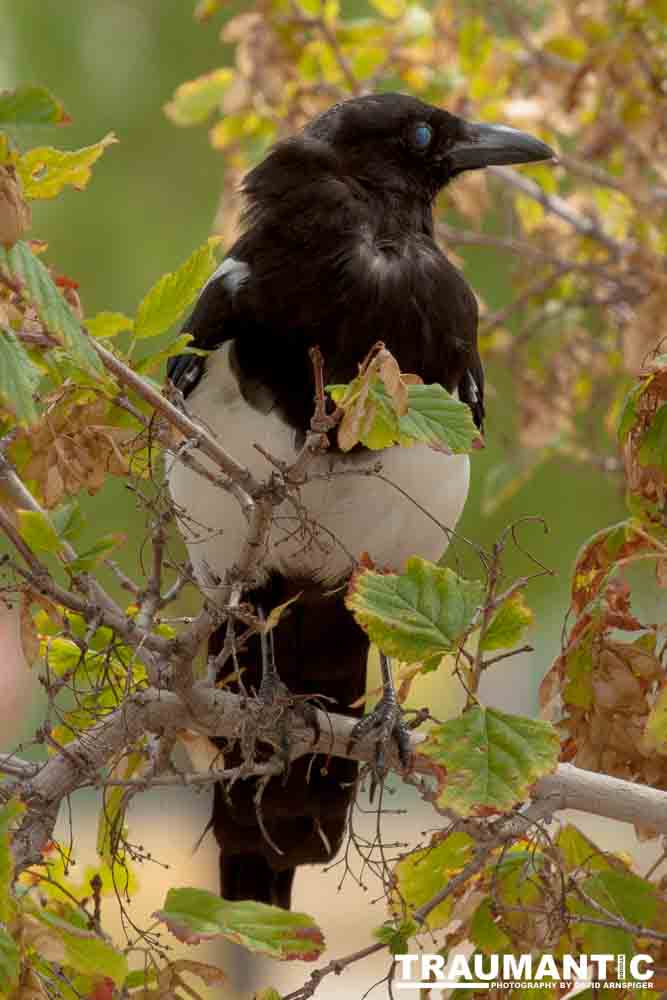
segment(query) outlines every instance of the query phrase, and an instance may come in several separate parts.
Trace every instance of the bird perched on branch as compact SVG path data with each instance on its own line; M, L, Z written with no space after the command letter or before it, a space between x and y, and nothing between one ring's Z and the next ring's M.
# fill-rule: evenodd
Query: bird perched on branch
M170 360L169 378L182 391L189 412L214 432L228 452L262 480L273 468L257 446L279 463L293 464L310 428L315 396L309 349L320 347L326 383L348 383L375 342L382 339L403 370L442 386L468 404L480 429L485 415L483 371L477 349L477 305L470 287L435 242L432 210L437 193L462 172L492 165L551 159L553 150L535 138L506 126L475 124L400 93L353 98L329 109L294 136L276 144L244 181L243 234L207 283L184 327L207 355L184 354ZM369 641L344 606L345 585L362 551L378 564L400 570L410 554L437 560L448 544L443 528L454 529L465 503L469 479L468 455L446 455L422 445L370 453L361 447L342 455L332 435L330 448L307 465L306 482L277 507L258 574L243 598L260 616L296 597L271 634L271 643L256 633L239 646L237 661L245 688L273 704L279 676L293 695L318 696L334 711L347 712L364 695ZM258 817L255 780L239 780L229 792L217 785L212 823L220 848L221 893L227 900L252 899L289 907L296 865L330 861L342 841L357 765L349 760L299 759L285 781L275 777L266 785ZM168 469L169 484L194 570L205 592L214 600L240 557L248 526L236 498L175 458ZM388 665L383 662L383 699L365 726L402 736ZM224 644L224 627L211 641L209 654L217 654ZM363 473L380 458L381 477Z

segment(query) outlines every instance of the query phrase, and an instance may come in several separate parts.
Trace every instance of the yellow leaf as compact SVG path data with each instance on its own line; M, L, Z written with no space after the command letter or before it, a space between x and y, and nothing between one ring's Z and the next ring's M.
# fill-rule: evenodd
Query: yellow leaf
M92 166L99 158L108 146L118 141L113 133L109 133L96 144L73 151L63 151L50 147L38 147L30 150L17 161L17 171L23 183L25 197L31 199L47 199L55 197L68 185L78 190L85 188L90 180Z

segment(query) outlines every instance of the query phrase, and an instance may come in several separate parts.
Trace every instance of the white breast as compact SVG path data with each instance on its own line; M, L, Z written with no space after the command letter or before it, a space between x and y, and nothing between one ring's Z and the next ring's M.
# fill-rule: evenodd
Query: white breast
M469 484L468 455L447 456L419 444L410 448L397 447L361 456L322 455L308 465L308 476L320 476L300 489L297 508L287 500L276 509L264 565L265 573L274 570L293 577L300 576L331 585L352 569L355 560L365 551L377 565L400 571L407 557L414 554L436 561L448 545L447 529L454 529L464 506ZM208 359L206 375L187 400L191 415L202 420L231 454L261 480L271 475L271 465L253 446L258 443L279 460L290 463L296 456L295 433L274 410L267 414L256 411L241 396L235 376L229 369L229 342ZM179 515L179 523L197 577L206 589L211 588L212 574L221 581L238 559L248 526L235 498L185 466L177 457L170 457L167 472L169 487ZM382 479L360 473L380 462Z

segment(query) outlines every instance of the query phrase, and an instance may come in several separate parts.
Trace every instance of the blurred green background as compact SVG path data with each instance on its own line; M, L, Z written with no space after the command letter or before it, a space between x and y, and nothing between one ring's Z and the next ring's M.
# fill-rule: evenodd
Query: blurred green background
M176 267L210 233L224 169L224 159L210 148L205 128L179 130L165 118L162 108L178 84L222 64L227 55L218 38L223 16L204 26L194 23L190 0L67 0L24 0L0 6L0 88L34 81L46 86L63 101L74 122L65 128L36 129L20 137L25 146L46 143L72 149L95 142L113 129L119 140L96 165L89 188L82 194L69 191L53 201L34 203L32 236L49 242L49 262L78 282L86 315L105 308L133 313L142 295L161 274ZM560 632L568 601L568 577L578 547L594 530L623 516L623 499L613 485L598 471L559 459L545 464L528 484L489 518L481 514L481 488L487 470L502 460L512 433L512 408L502 371L490 371L486 449L473 455L473 486L460 530L474 541L489 547L509 522L526 515L540 515L549 527L546 535L538 523L523 526L521 540L554 574L535 581L527 595L537 620L531 636L536 652L501 665L488 683L487 695L495 704L521 712L535 712L537 685L560 646ZM128 535L118 559L129 573L137 570L144 517L121 483L111 481L99 497L86 501L91 542L97 534L122 530ZM493 250L470 250L464 254L468 279L494 310L509 298L512 259ZM139 807L149 828L154 828L156 809L175 809L182 818L173 837L168 828L160 828L163 852L177 852L191 875L188 849L205 821L207 809L204 795L190 814L182 803L153 796ZM418 704L430 703L434 713L445 715L452 695L439 673L423 680L415 695ZM37 684L33 677L24 717L16 720L16 729L27 736L39 718ZM197 860L198 881L212 887L216 880L213 848L209 841ZM516 551L507 566L517 573L533 573L537 567ZM408 824L414 834L431 820L422 812ZM480 566L459 546L465 567L474 573ZM13 745L18 732L5 729L4 746ZM352 996L347 987L332 990L322 996ZM327 889L335 890L336 875L330 875ZM379 912L370 917L376 925L384 916ZM303 890L313 894L318 881Z

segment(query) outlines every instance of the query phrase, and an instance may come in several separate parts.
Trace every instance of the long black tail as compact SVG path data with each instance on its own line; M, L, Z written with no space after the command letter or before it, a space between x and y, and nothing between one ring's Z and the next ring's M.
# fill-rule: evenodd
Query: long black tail
M302 864L328 863L338 851L346 829L347 815L358 765L351 761L320 756L313 762L304 757L294 762L285 785L282 776L269 781L262 798L262 818L269 840L259 827L254 799L256 785L252 779L238 781L229 793L216 785L212 824L220 849L221 894L228 900L253 899L289 908L295 868ZM328 593L309 585L274 576L269 584L247 597L268 610L300 592L301 596L282 617L274 632L276 664L282 680L293 694L323 695L322 707L359 716L364 707L350 708L365 692L368 639L344 606L343 592ZM261 678L261 662L258 636L254 636L238 657L246 689L258 689ZM212 637L209 652L214 656L224 641L224 629ZM226 756L226 765L233 766L233 756Z
M220 878L221 894L225 899L234 901L250 899L290 909L292 888L296 867L291 867L278 870L271 867L268 861L260 854L227 855L221 848L220 857Z

